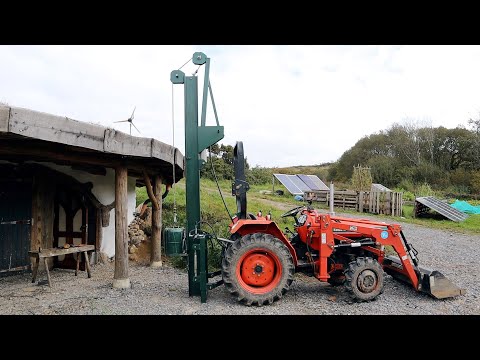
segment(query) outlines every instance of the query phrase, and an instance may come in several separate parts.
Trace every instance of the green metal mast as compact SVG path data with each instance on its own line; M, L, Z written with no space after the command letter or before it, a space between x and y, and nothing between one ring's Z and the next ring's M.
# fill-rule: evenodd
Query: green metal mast
M201 296L201 302L206 302L208 288L213 288L212 284L208 284L206 236L199 231L200 225L200 171L203 161L200 157L201 152L224 138L224 127L219 125L215 104L209 78L210 59L203 52L197 52L193 54L192 62L197 65L205 65L201 119L200 127L198 119L198 79L196 75L187 76L180 70L171 71L171 83L176 84L184 84L185 108L185 171L186 183L187 241L189 285L189 296ZM217 126L206 126L206 117L207 99L209 91L217 124Z

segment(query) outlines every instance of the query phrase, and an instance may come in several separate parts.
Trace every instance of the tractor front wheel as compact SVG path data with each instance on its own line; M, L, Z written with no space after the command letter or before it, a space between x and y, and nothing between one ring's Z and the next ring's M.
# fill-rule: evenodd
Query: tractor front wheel
M384 284L384 274L382 266L375 259L368 257L359 257L354 261L350 262L348 267L345 272L345 285L346 287L354 298L360 301L371 301L383 292Z
M222 277L227 290L239 301L247 305L258 305L271 304L282 297L288 290L293 280L294 272L294 265L292 257L287 247L280 240L269 234L259 233L253 233L241 237L228 247L222 260Z

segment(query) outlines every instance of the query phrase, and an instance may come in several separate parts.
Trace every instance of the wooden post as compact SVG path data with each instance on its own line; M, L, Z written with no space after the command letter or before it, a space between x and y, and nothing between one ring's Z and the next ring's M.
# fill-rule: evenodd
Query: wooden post
M393 196L391 197L392 201L391 206L391 215L394 216L396 215L396 204L395 199L396 201L396 194L398 193L394 192L390 194Z
M374 206L375 192L372 192L371 190L370 195L370 208L369 212L372 213L374 213Z
M130 280L128 276L128 241L127 222L128 204L127 189L128 173L127 168L123 166L118 166L115 171L115 243L115 269L113 287L122 289L126 288L130 288Z
M359 194L358 203L358 211L362 213L363 213L364 201L364 193L365 192L361 191L357 194Z
M49 271L49 267L48 262L46 256L44 259L46 274L47 274L48 286L51 287L51 279Z
M403 216L403 192L402 192L400 193L399 194L399 203L398 201L399 207L399 212L400 216Z
M97 208L95 212L96 214L96 232L95 253L95 260L94 264L97 264L101 260L103 264L103 260L100 254L100 249L102 245L103 237L102 221L101 210L100 208Z
M154 193L157 205L158 206L152 208L152 228L151 247L151 251L150 266L155 268L162 267L161 250L161 240L162 218L162 195L161 191L162 185L162 180L160 176L156 175L154 179Z

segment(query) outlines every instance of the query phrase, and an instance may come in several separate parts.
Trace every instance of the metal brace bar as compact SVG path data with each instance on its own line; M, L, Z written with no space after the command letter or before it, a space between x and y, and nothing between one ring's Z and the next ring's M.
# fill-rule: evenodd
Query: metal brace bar
M206 117L207 99L208 95L209 77L210 64L210 60L207 56L205 66L204 82L203 97L202 105L201 122L201 127L205 126L206 122ZM217 124L218 126L218 122L217 120Z
M219 123L218 117L214 100L213 93L211 86L211 85L210 81L208 85L209 89L210 95L212 102L214 113L216 121L217 126L220 126Z

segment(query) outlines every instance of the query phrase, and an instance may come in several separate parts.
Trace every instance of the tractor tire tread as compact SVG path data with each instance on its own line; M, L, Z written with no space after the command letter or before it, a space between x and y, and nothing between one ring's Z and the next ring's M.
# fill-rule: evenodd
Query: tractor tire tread
M295 269L292 257L287 247L280 240L269 234L261 233L253 233L244 236L238 239L232 244L227 249L222 260L222 277L226 288L237 301L247 306L257 305L258 306L269 305L280 299L289 290L294 278ZM284 265L282 270L283 274L279 284L269 292L264 294L253 294L243 288L236 277L236 270L237 262L241 257L243 251L248 248L261 247L262 246L276 254Z
M357 257L354 261L350 262L347 268L344 272L345 278L345 287L352 297L357 301L362 302L366 302L374 300L377 296L383 293L384 289L384 274L382 266L378 262L378 261L370 257ZM370 293L366 294L361 292L356 286L355 282L357 277L360 272L367 269L372 270L376 273L379 284L375 290Z

